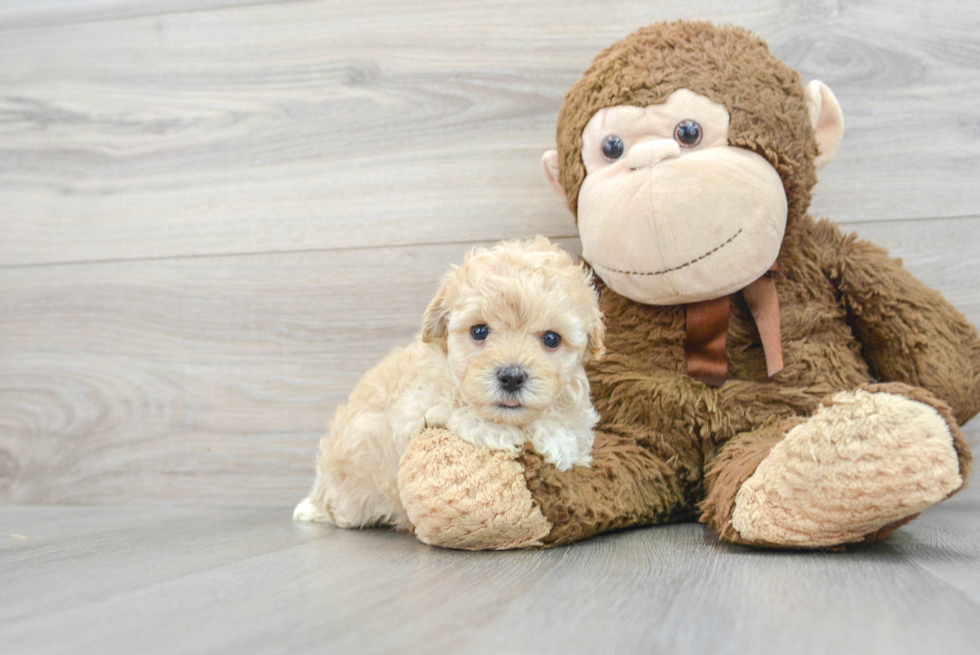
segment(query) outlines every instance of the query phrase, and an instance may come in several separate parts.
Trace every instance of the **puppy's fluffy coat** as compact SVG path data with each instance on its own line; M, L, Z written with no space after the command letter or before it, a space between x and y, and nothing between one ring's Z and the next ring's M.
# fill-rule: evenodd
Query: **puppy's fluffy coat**
M320 445L314 489L295 509L294 519L326 521L345 528L387 524L404 530L412 527L400 502L397 484L399 461L412 438L427 427L445 427L461 439L490 448L518 453L527 440L549 461L564 471L574 465L589 465L597 415L590 402L584 362L601 355L604 328L590 272L562 250L541 236L470 251L461 266L451 269L425 313L421 330L412 346L396 350L365 375L344 406L338 408Z

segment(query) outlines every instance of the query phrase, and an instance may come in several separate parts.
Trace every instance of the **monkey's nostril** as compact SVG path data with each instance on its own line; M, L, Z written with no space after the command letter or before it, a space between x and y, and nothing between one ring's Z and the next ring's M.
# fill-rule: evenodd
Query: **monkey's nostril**
M514 392L518 390L527 379L527 374L521 367L510 367L497 370L497 379L502 389L508 392Z

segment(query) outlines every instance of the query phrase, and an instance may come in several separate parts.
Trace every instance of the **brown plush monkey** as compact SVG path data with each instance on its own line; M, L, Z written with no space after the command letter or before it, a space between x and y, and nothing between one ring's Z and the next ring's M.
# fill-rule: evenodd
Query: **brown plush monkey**
M601 53L567 95L558 121L558 148L543 157L546 175L577 218L585 258L598 275L607 328L607 355L589 371L595 405L602 416L590 466L559 472L530 449L516 460L467 445L443 430L429 430L416 439L401 463L401 498L422 541L455 548L551 547L627 526L700 519L728 541L776 547L826 547L881 538L963 487L971 459L958 427L980 410L980 338L962 315L875 246L806 215L816 172L835 152L844 130L839 105L827 86L815 81L804 87L797 73L769 53L765 42L738 28L682 21L644 27Z

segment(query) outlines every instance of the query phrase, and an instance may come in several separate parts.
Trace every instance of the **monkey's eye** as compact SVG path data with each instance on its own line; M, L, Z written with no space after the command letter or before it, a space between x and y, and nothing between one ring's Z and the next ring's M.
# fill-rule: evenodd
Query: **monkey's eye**
M551 349L557 349L561 342L561 336L553 331L546 331L542 336L541 340L544 346Z
M484 324L473 325L470 330L470 334L473 340L478 342L486 340L489 334L489 327Z
M625 148L623 143L619 136L615 135L607 135L602 143L602 151L605 158L610 161L614 161L618 159L623 155Z
M689 119L681 122L675 127L674 134L675 140L683 147L691 148L699 144L702 139L703 133L700 125L695 121Z

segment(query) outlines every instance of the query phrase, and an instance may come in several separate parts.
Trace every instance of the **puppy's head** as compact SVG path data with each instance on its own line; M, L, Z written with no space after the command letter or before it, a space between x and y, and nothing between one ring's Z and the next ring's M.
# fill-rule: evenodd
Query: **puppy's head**
M590 272L546 238L540 236L522 240L502 242L489 249L473 249L465 257L462 265L449 271L423 319L422 340L443 346L464 401L487 420L520 425L530 422L566 394L586 395L577 402L587 402L588 387L583 367L585 361L602 355L604 328Z

